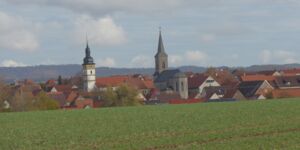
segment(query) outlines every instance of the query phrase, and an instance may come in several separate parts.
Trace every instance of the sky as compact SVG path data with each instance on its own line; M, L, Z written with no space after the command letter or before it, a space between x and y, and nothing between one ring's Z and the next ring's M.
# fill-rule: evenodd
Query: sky
M165 48L169 56L169 64L173 67L190 65L207 67L212 66L245 66L261 64L275 64L300 63L300 0L295 0L0 0L0 66L11 67L20 66L43 65L76 64L82 64L86 42L87 33L92 55L98 67L125 67L129 68L136 67L154 67L154 56L157 50L159 27L161 27Z

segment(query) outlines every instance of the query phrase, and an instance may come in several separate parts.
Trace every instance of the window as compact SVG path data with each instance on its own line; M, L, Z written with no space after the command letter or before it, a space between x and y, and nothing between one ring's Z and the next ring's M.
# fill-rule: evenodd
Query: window
M206 83L213 83L215 81L213 80L207 80Z
M176 84L176 91L179 91L179 85L177 81Z
M93 74L93 71L90 71L90 74Z
M181 82L181 90L184 91L184 82Z
M164 70L166 67L166 66L165 62L163 62L162 67Z

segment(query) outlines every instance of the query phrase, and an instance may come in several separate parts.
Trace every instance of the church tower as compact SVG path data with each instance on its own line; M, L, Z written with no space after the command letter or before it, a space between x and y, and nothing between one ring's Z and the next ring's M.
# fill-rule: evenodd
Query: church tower
M96 79L96 75L95 64L91 55L90 49L87 41L87 46L85 50L85 58L83 60L83 65L82 63L83 71L82 75L83 81L83 90L86 92L90 92L94 90L95 88Z
M168 56L165 51L162 37L161 31L160 29L159 36L158 50L155 56L155 72L154 77L160 76L159 75L160 73L167 69L168 69Z

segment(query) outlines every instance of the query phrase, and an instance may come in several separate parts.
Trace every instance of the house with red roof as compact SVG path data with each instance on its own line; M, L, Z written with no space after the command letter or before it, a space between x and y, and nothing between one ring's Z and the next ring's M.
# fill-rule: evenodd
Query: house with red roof
M276 77L275 80L276 87L279 89L291 89L300 88L300 74L299 76L297 75L295 76L284 76Z
M78 89L79 88L75 85L56 85L52 87L50 91L50 92L54 93L57 92L70 93L72 91L77 91Z
M222 86L212 77L204 74L193 74L188 77L188 86L190 98L200 98L205 97L204 93L203 92L204 88L209 87L218 87Z
M205 73L208 75L209 75L217 81L220 85L225 86L239 83L239 80L227 69L215 69L214 71L210 73Z
M280 71L280 73L284 76L296 76L300 75L300 68L296 68L292 69L288 69Z
M55 100L59 103L61 108L77 109L92 108L94 107L94 100L90 98L85 98L83 95L76 91L72 91L68 93L60 92L51 92L47 93L48 96Z
M265 80L270 82L274 82L276 78L276 76L268 75L263 75L258 74L254 75L247 75L241 76L241 80L242 82L249 81L265 81Z
M275 70L265 70L263 71L259 71L258 70L257 75L273 76L281 76L282 75L279 71Z
M94 103L92 99L85 98L81 96L78 96L74 102L74 107L78 109L85 109L92 108L94 107Z
M108 87L112 87L114 90L116 89L123 84L125 84L134 88L138 90L139 92L138 98L144 101L146 100L146 96L150 94L151 90L155 88L154 85L153 81L151 78L141 75L131 75L133 76L127 75L117 75L119 76L101 77L96 79L96 85L100 92L101 91L105 91Z
M120 76L116 76L104 77L100 77L96 79L96 84L97 88L101 91L105 91L108 87L113 87L111 88L115 89L121 85L127 82L125 81L128 80L129 76L125 75L121 76L120 74Z
M57 86L57 81L53 79L49 79L51 80L46 81L45 85L45 89L47 92L51 90L56 84Z
M246 98L237 87L225 86L221 86L217 87L205 87L203 91L204 98L208 101L213 100L223 100L225 101L226 99L231 100L245 100Z

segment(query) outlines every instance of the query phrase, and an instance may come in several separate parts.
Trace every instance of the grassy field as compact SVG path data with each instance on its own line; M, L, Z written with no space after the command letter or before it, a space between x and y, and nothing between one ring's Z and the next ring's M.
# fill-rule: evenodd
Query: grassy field
M0 150L18 149L38 150L49 149L53 150L60 149L88 149L143 149L147 150L158 149L245 149L300 149L300 99L290 99L288 100L256 101L248 102L208 103L186 105L142 106L141 107L113 108L88 110L66 111L61 110L57 111L17 113L4 113L0 114Z

